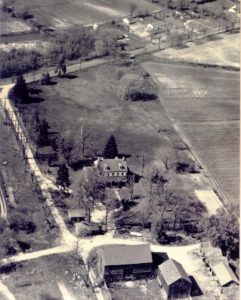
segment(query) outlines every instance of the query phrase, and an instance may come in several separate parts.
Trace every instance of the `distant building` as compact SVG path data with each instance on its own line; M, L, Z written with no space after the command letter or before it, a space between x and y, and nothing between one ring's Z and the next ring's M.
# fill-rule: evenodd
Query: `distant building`
M100 277L107 281L131 280L150 277L152 273L152 256L149 244L141 244L139 245L111 245L105 246L97 250L98 262L97 271Z
M229 265L223 262L221 262L212 267L212 270L217 278L217 279L219 283L222 287L228 286L232 284L234 284L238 285L239 283L238 279L237 278L234 273L229 266Z
M97 172L98 177L99 176L108 183L113 184L122 184L127 182L127 174L128 170L127 163L125 159L126 158L119 158L117 157L113 159L107 159L99 157L94 163L94 166Z
M190 279L180 263L172 259L168 259L158 267L158 276L157 278L166 295L166 299L177 299L185 297L189 297L191 291L192 283Z

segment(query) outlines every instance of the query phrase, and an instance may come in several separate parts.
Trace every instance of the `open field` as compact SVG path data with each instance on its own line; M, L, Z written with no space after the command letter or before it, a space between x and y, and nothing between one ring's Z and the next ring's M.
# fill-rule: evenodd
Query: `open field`
M201 159L207 167L228 199L232 203L238 203L239 199L239 97L239 73L237 72L206 68L189 67L178 65L151 63L144 64L147 71L152 74L159 84L161 102L167 114L181 129Z
M89 24L100 23L110 21L115 18L130 14L130 3L135 3L138 7L136 11L140 11L145 12L146 10L151 11L157 10L159 7L154 4L149 2L145 0L123 0L125 1L111 0L104 1L98 0L89 0L87 1L83 0L59 1L55 0L51 2L47 0L41 1L37 0L33 1L27 0L23 3L32 13L40 23L44 24L48 24L51 26L63 28L71 25L78 24L91 25Z
M239 52L240 38L239 33L228 33L220 35L216 39L212 40L199 40L194 43L187 43L187 47L181 48L170 48L160 52L156 53L155 56L165 58L201 63L213 64L238 67L240 66L239 59Z

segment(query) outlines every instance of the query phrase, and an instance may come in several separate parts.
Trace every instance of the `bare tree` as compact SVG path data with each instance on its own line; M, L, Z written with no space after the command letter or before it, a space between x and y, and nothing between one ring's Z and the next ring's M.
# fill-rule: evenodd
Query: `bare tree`
M80 136L80 140L81 158L83 158L85 156L87 151L90 153L93 152L93 136L92 132L83 126L81 126Z
M134 3L130 3L130 15L132 19L133 17L133 15L137 8L136 4Z
M62 152L67 162L68 166L70 165L72 159L73 151L75 147L75 144L73 139L68 137L69 138L62 139L61 146Z

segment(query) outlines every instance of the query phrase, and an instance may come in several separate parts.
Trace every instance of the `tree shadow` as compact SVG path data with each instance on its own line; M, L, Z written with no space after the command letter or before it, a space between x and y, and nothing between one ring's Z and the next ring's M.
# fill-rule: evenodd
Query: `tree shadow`
M191 292L190 294L192 297L204 295L203 294L201 290L194 277L193 276L189 276L189 280L190 279L192 283Z
M12 272L16 271L17 267L16 263L11 263L7 265L5 265L0 267L0 274L8 274Z
M43 92L41 91L43 90L36 88L30 88L28 89L30 94L33 95L37 95Z
M40 103L43 102L45 99L41 97L30 97L23 103L28 104Z
M71 74L66 74L65 73L64 78L70 79L74 79L78 77L77 75Z
M95 158L85 158L87 159L82 159L75 162L71 163L71 167L73 171L77 171L83 169L84 167L88 167L93 166L93 165Z
M47 84L44 85L48 86L52 86L57 84L57 82L55 81L51 81Z
M184 44L180 44L175 46L172 48L178 50L189 48L190 47Z
M136 206L138 203L136 201L128 199L122 199L121 201L123 209L124 212L128 211L132 208Z

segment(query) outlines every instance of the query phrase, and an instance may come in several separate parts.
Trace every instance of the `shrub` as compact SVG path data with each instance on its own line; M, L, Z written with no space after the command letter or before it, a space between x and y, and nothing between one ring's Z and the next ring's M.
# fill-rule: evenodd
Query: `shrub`
M2 234L7 227L8 225L6 220L5 219L1 219L0 217L0 234Z
M16 232L21 231L26 231L27 234L33 233L36 229L36 225L31 221L29 220L27 216L26 217L23 213L17 212L14 214L9 218L10 228Z

